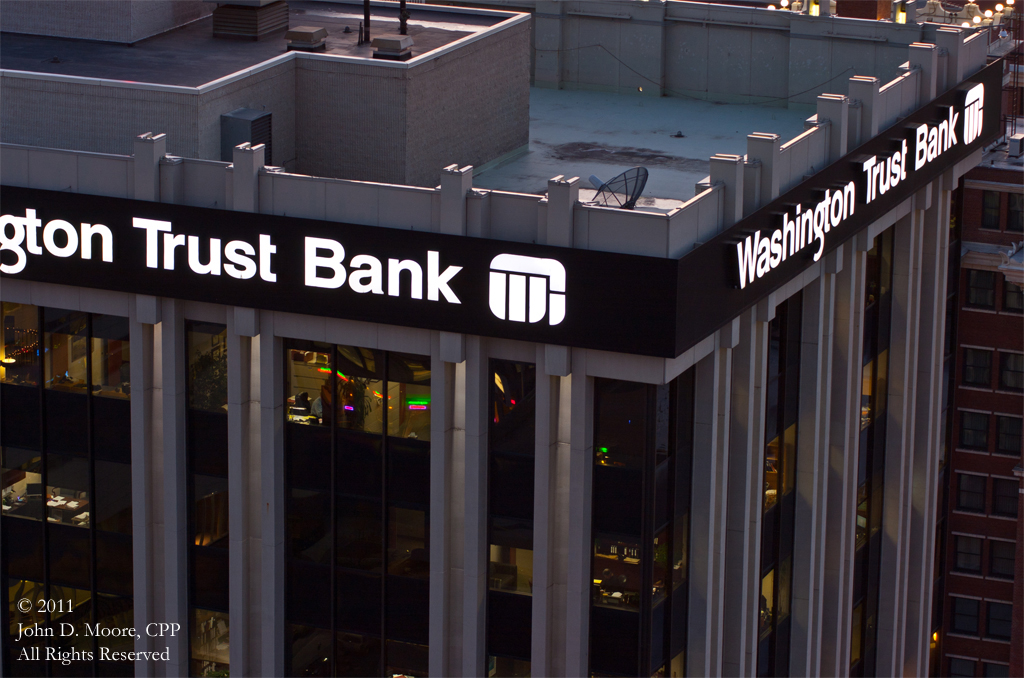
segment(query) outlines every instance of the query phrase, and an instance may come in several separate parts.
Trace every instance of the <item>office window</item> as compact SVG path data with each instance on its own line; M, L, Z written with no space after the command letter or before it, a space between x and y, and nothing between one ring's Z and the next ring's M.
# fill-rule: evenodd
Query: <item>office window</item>
M1021 313L1024 309L1024 297L1021 286L1004 279L1004 283L1003 288L1004 292L1003 303L1003 311Z
M971 412L961 412L961 427L960 444L964 447L983 450L988 448L988 438L989 416L986 414Z
M974 307L991 309L995 309L995 296L996 276L994 272L990 271L970 269L968 272L967 304Z
M1014 577L1015 556L1016 544L1013 542L990 540L990 548L989 573L993 576L1010 578Z
M986 477L982 476L963 474L957 474L958 489L957 498L957 508L961 510L975 512L984 513L985 509L985 495Z
M949 676L952 678L974 678L976 663L975 661L959 658L950 658L949 663Z
M227 441L227 334L225 325L191 321L186 323L187 395L186 428L186 480L188 494L189 628L190 675L201 676L229 671L230 620L228 613L228 583L229 507Z
M665 675L670 666L677 666L686 643L687 576L691 466L693 431L693 370L689 370L668 385L658 386L596 378L594 384L593 482L591 543L592 553L589 654L591 672L598 675Z
M985 229L999 230L1000 212L1000 193L991 191L983 191L983 198L982 220L981 227Z
M952 632L973 635L977 635L979 628L979 611L980 601L972 599L957 597L951 597L953 616L951 627Z
M998 515L1012 517L1017 517L1018 511L1018 494L1019 484L1016 479L1009 479L993 478L993 500L992 513Z
M534 474L537 370L533 364L501 360L490 360L488 423L488 538L487 653L500 667L495 671L529 671L532 633ZM518 673L497 673L494 675L526 675Z
M1017 417L997 415L997 431L996 452L998 453L1016 456L1020 455L1022 443L1022 431L1024 419Z
M1005 664L996 664L985 662L983 665L983 676L986 678L1009 678L1009 666Z
M92 652L92 660L44 661L37 667L41 675L132 675L133 663L100 661L100 648L118 652L133 649L133 638L90 637L82 626L87 623L109 628L132 626L133 611L131 454L130 437L131 422L128 319L4 302L0 358L0 387L3 391L1 422L4 447L0 449L3 512L0 527L4 544L18 544L18 549L4 549L4 570L8 585L8 628L16 631L20 625L46 627L55 634L40 643L4 633L1 643L9 661L24 648L45 645L58 651ZM19 611L13 603L21 598L65 600L64 610L45 614Z
M1008 202L1007 231L1018 232L1024 232L1024 194L1017 192L1008 195Z
M296 340L286 342L285 355L285 635L287 675L424 675L427 669L427 618L429 595L429 465L431 394L429 357Z
M1024 391L1024 354L1018 353L1000 352L1000 388L1013 391Z
M1011 636L1011 629L1012 605L1008 603L993 602L989 601L986 605L987 609L986 628L986 637L1003 640L1010 640Z
M987 350L975 349L964 349L964 358L963 383L969 385L979 386L988 388L991 387L991 370L992 352Z
M956 558L956 569L961 571L977 573L981 573L981 556L983 539L965 536L955 536Z

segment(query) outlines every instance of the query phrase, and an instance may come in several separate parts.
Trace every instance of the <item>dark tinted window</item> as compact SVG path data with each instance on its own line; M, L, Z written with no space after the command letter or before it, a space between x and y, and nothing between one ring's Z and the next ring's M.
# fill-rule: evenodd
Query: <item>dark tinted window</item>
M982 476L963 474L958 474L957 509L975 512L985 512L985 492L986 478Z
M1004 279L1004 286L1003 309L1005 311L1021 313L1024 308L1024 297L1021 286L1008 281Z
M1000 388L1015 391L1024 391L1024 354L1004 352L1000 352Z
M985 387L991 387L991 369L992 351L973 349L964 349L964 358L963 381L966 384Z
M1014 574L1015 558L1015 554L1016 546L1014 542L998 541L990 540L990 549L989 572L992 576L1013 578Z
M999 230L1000 204L1000 194L992 191L985 191L983 194L983 199L982 220L981 227L987 229Z
M997 431L996 452L1017 456L1021 453L1022 433L1024 419L1019 417L1003 416L997 416Z
M1018 494L1019 484L1016 479L1007 479L993 478L993 502L992 511L994 514L1011 517L1017 517L1018 511Z
M989 415L972 412L961 412L961 433L960 440L961 446L973 449L987 449L988 445L988 431Z
M975 668L976 662L969 660L957 658L951 658L949 661L949 676L952 678L973 678L975 675Z
M963 536L955 536L956 552L956 569L967 572L981 572L981 567L982 539L973 537Z
M1007 231L1020 232L1024 232L1024 194L1020 193L1012 193L1008 195L1008 208L1007 223L1006 227Z
M995 290L996 280L995 273L991 271L977 270L968 270L968 276L967 303L971 306L994 309L995 307Z
M979 609L980 601L973 599L952 597L952 606L953 617L951 627L952 632L974 635L978 634L979 626Z
M1011 628L1012 606L1010 603L987 602L986 636L992 638L1005 640L1009 640L1011 636Z

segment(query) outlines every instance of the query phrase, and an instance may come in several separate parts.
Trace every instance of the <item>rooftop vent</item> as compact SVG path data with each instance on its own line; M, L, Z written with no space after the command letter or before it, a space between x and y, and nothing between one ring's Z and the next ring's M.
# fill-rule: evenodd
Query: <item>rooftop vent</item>
M278 31L288 28L289 22L288 6L284 0L235 0L229 4L219 5L213 12L213 36L221 38L243 38L253 40L258 40Z
M376 37L372 40L373 58L404 61L410 59L412 55L413 39L409 36L389 34Z
M225 114L221 114L221 160L225 162L233 162L233 150L238 144L249 143L253 146L260 144L265 144L265 164L272 165L272 116L270 112L246 108L240 108Z
M326 29L322 27L300 26L288 30L285 36L288 50L313 51L322 51L326 49L326 41L328 34Z
M1008 142L1008 156L1015 158L1020 158L1024 153L1024 133L1018 133L1009 137Z

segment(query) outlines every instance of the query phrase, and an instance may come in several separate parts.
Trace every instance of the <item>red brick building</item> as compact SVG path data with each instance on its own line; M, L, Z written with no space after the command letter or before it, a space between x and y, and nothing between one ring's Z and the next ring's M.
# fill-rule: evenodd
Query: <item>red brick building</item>
M959 247L950 247L952 268L959 267L958 287L949 286L948 311L953 322L947 326L946 371L950 391L946 396L947 447L939 481L946 489L940 509L936 593L936 646L932 672L945 676L1024 676L1020 647L1024 644L1024 555L1022 551L1024 517L1022 424L1024 413L1024 272L1021 249L1024 238L1024 170L1021 158L1008 157L1004 148L989 153L981 165L967 174L957 194L951 237L959 240Z

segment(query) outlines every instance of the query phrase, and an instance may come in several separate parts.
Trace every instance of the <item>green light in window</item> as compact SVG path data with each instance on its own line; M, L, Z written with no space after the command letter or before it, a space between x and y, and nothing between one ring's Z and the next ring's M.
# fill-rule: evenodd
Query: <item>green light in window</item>
M601 453L605 453L605 455L609 451L607 447L603 447L599 448L599 450Z
M430 405L430 399L428 396L424 396L419 396L411 397L406 399L407 405Z

